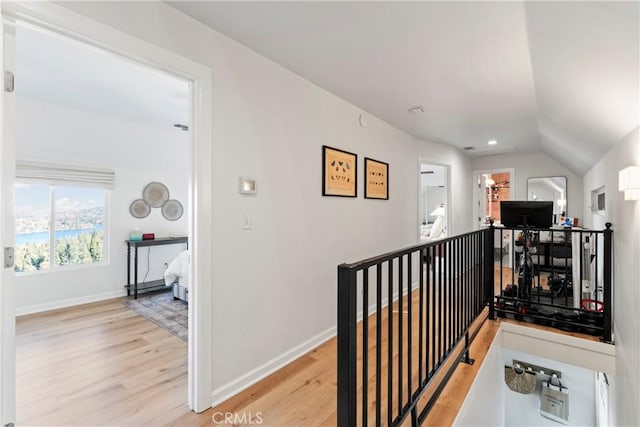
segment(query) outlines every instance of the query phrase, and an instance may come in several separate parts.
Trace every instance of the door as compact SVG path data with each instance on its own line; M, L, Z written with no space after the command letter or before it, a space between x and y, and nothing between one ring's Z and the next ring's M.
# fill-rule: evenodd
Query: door
M4 90L0 102L0 199L1 203L0 222L0 244L3 252L2 269L0 276L0 423L4 426L15 422L15 315L14 278L13 259L9 257L14 245L14 208L15 146L15 107L15 100L12 86L5 76ZM15 28L12 22L2 18L0 11L3 27L0 51L0 58L3 64L3 75L15 71Z

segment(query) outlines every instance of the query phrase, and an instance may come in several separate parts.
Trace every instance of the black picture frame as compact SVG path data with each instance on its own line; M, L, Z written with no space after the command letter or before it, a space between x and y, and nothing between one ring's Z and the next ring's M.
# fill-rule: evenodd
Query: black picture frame
M357 154L325 145L322 145L322 196L348 197L354 198L357 197Z
M365 195L365 199L389 200L389 164L385 162L366 157L364 159L364 175Z

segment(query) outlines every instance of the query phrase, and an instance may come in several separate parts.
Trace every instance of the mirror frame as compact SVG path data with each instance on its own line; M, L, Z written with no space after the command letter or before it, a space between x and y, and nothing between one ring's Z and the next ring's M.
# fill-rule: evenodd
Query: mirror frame
M568 211L568 196L567 192L568 184L568 180L566 176L546 176L544 177L529 177L527 180L527 200L553 201L554 207L554 215L562 215L566 216ZM534 180L555 179L553 178L561 178L564 180L564 184L565 204L562 208L558 206L558 200L532 199L530 193L530 189L531 181Z

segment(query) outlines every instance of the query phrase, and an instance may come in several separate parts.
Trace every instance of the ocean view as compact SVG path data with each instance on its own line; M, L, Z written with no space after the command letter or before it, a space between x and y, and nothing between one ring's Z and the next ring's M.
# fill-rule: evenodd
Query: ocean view
M33 233L24 233L15 235L15 245L19 246L24 245L30 242L37 243L49 242L49 232L35 232ZM101 231L103 228L102 224L98 224L91 228L82 228L56 231L55 235L56 239L71 237L74 237L84 233Z

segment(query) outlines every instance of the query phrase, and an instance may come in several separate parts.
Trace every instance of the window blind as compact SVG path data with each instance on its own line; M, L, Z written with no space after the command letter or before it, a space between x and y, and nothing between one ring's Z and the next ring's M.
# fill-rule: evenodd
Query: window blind
M28 161L18 160L16 163L16 179L50 183L83 186L98 187L108 189L113 189L115 181L115 172L107 169L99 169L86 166L63 164L58 164L46 162Z

